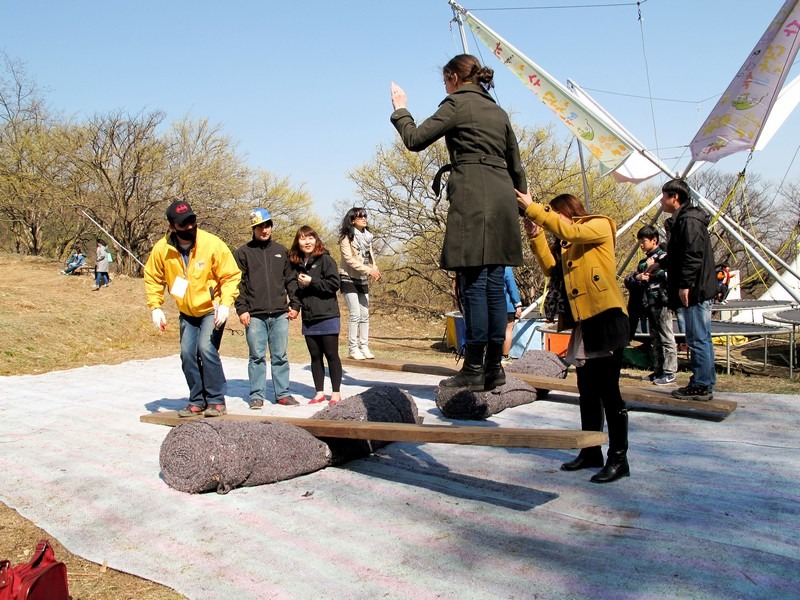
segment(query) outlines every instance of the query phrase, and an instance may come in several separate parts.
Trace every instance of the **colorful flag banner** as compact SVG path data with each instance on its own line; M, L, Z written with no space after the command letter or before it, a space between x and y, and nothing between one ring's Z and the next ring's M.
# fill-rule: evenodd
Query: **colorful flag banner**
M546 72L467 11L465 11L466 22L478 38L559 118L598 161L602 164L606 171L615 169L633 152L632 148L622 140L566 88Z
M733 153L752 149L755 145L776 98L781 89L800 46L800 0L787 0L744 63L690 144L693 161L714 162Z
M764 149L775 134L794 110L800 102L800 74L793 81L783 86L759 136L755 149L757 151Z

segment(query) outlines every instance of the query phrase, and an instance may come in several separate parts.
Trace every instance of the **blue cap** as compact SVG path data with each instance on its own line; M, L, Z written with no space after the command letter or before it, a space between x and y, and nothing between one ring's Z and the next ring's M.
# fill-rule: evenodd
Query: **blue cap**
M271 220L271 216L268 210L264 208L259 207L252 210L250 214L251 226L252 228L260 224Z

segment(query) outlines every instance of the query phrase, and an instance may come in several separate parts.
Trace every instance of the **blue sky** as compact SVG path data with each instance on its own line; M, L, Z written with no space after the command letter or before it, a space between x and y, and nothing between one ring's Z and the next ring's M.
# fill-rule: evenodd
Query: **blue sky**
M173 0L104 1L6 0L0 4L0 48L26 64L29 77L44 89L51 108L79 118L111 110L165 110L168 123L187 116L210 119L234 139L249 164L289 178L309 191L320 214L331 217L333 202L353 197L354 187L345 174L370 160L378 145L393 142L389 82L398 82L408 93L410 111L420 120L432 114L445 93L439 68L462 48L447 0L242 1L220 2ZM564 84L569 77L586 89L638 138L672 165L687 145L784 0L647 0L641 5L642 27L634 5L573 9L555 7L625 3L625 0L467 0L461 4ZM495 69L497 99L522 125L544 125L554 120L550 112L467 31L469 50ZM757 153L748 168L776 182L800 178L800 155L788 170L799 144L800 111L795 111L764 152ZM737 172L745 165L746 153L725 158L717 164L725 171ZM569 131L558 123L555 133L565 138ZM647 101L647 95L681 102ZM787 81L800 73L796 62Z

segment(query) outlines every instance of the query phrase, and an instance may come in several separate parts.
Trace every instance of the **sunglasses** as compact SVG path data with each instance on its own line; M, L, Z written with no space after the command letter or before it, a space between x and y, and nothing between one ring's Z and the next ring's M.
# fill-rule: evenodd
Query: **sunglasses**
M365 212L358 212L360 213L356 213L354 216L355 219L362 218L367 218L367 213Z

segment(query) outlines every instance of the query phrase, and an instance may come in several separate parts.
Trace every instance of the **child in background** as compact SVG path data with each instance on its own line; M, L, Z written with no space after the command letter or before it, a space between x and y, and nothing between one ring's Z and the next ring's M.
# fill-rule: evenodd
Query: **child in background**
M636 272L626 277L625 284L628 289L642 292L642 303L647 315L649 331L655 359L655 370L642 379L652 382L656 385L666 385L676 382L675 373L677 369L677 353L672 324L672 312L667 308L666 265L666 253L659 245L659 233L653 226L645 226L638 231L637 238L640 248L646 255L638 264Z

